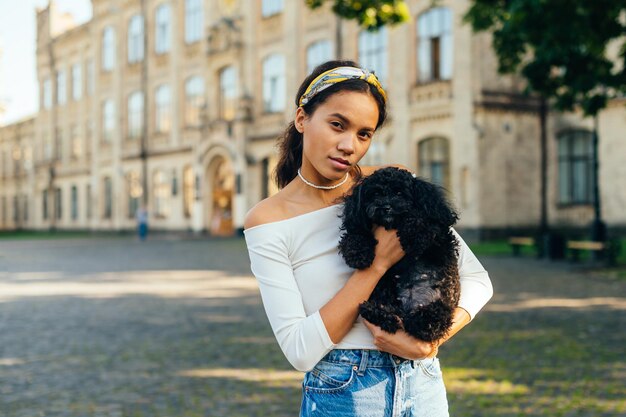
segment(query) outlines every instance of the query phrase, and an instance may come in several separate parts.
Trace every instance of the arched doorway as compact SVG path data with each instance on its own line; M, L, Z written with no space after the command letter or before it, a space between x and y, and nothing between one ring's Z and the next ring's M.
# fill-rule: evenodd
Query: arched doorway
M210 189L208 194L209 198L208 204L209 204L207 227L210 234L214 236L229 236L234 234L233 219L234 176L231 163L223 157L217 156L209 165L207 171L207 184L210 184Z

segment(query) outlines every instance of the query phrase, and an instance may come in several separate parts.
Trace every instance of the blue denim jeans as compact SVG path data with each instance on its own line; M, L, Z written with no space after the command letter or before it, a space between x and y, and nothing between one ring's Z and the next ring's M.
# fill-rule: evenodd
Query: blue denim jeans
M303 384L303 395L300 413L301 417L449 417L446 393L438 358L432 358L412 361L400 358L393 355L375 350L347 350L337 349L330 352L310 371L305 374Z

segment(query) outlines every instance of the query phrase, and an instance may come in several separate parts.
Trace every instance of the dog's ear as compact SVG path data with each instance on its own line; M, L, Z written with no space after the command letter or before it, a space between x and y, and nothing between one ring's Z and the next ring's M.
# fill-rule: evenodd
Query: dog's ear
M418 214L424 217L426 224L434 222L445 227L449 227L455 224L458 220L458 214L447 198L447 191L443 187L416 176L413 181L413 195L417 207L420 212Z

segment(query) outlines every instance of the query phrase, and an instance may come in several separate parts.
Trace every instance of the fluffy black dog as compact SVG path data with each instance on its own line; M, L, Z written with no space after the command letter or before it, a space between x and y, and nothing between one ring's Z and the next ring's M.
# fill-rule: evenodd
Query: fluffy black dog
M386 272L367 301L360 305L361 316L388 332L393 333L402 328L408 333L421 340L431 342L439 339L446 334L452 323L453 312L458 303L460 288L457 260L458 256L458 243L450 228L458 219L456 212L447 201L441 188L415 176L407 170L390 167L377 170L371 175L361 179L346 198L342 218L342 234L339 245L339 252L351 268L364 269L372 264L377 242L373 234L373 226L377 225L396 230L406 255Z

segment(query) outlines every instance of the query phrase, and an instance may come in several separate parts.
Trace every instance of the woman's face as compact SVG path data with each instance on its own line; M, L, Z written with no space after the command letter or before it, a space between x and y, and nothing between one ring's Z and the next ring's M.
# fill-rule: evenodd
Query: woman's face
M352 91L342 91L332 95L314 111L312 115L307 115L301 107L297 109L295 120L296 129L303 134L303 147L302 172L305 178L319 185L335 182L345 177L346 173L364 156L370 145L378 121L379 111L375 99L368 93Z

